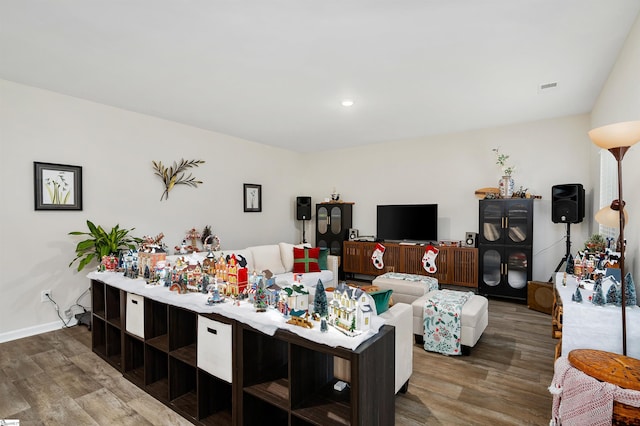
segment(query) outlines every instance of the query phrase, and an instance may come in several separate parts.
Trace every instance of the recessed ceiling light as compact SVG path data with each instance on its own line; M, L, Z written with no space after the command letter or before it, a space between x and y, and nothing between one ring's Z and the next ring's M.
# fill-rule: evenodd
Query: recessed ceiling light
M353 100L349 99L344 99L341 103L341 105L345 107L349 107L353 106L354 102Z

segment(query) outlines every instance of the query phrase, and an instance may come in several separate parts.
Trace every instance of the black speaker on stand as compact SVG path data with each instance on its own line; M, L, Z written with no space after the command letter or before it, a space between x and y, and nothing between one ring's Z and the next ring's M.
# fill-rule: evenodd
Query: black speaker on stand
M582 184L562 184L552 186L552 210L551 214L553 223L566 223L566 251L564 256L559 263L555 270L556 274L560 269L563 264L569 260L571 250L570 227L571 223L581 223L585 214L585 191ZM553 274L549 281L553 281Z
M302 243L306 243L305 221L311 219L311 196L298 196L296 199L296 218L303 221L303 226Z

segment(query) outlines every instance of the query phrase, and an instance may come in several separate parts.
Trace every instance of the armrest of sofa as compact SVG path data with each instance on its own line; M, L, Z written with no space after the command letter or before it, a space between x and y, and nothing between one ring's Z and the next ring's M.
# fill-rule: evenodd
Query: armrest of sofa
M395 326L395 389L396 393L402 389L407 384L412 373L413 351L413 319L412 306L405 303L396 303L379 316L385 319L385 324Z
M340 262L340 256L331 255L327 255L327 265L328 269L332 271L333 275L333 285L336 287L339 281L339 277L338 273Z

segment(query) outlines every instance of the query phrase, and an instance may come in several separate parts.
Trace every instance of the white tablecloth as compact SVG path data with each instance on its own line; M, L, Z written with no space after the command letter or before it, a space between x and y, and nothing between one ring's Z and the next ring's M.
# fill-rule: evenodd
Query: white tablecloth
M579 281L573 276L567 274L566 287L562 284L564 273L558 272L555 278L555 285L563 304L562 351L562 356L567 356L572 349L595 349L622 354L622 317L621 308L613 305L598 306L591 303L589 298L594 292L581 288L583 303L572 302L572 295L576 290ZM626 308L627 340L627 356L640 359L640 307L634 306Z
M320 322L314 322L314 329L308 329L286 323L286 319L276 310L271 308L264 312L256 312L251 303L241 302L239 307L229 301L220 304L208 305L206 301L208 296L204 294L196 293L179 294L175 292L169 291L168 287L160 286L148 286L143 279L131 279L124 277L122 273L106 272L91 272L86 276L90 279L97 280L122 290L160 302L190 310L197 313L216 313L246 324L268 335L274 335L278 328L288 330L309 340L334 347L340 346L353 350L378 332L385 322L381 317L372 317L371 329L355 337L348 336L330 326L327 333L320 332Z

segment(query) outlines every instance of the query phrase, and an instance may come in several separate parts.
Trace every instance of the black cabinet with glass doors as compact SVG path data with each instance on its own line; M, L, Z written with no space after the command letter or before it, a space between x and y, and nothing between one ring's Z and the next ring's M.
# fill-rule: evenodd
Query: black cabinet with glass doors
M353 203L335 202L331 203L320 203L316 204L316 247L328 248L331 255L339 256L343 256L343 242L348 239L348 234L349 230L352 226L352 217ZM340 262L340 274L342 279L342 262Z
M479 200L479 233L478 237L479 257L479 281L478 290L480 294L510 298L526 301L527 295L527 283L532 277L533 205L533 199L495 199L491 200Z

